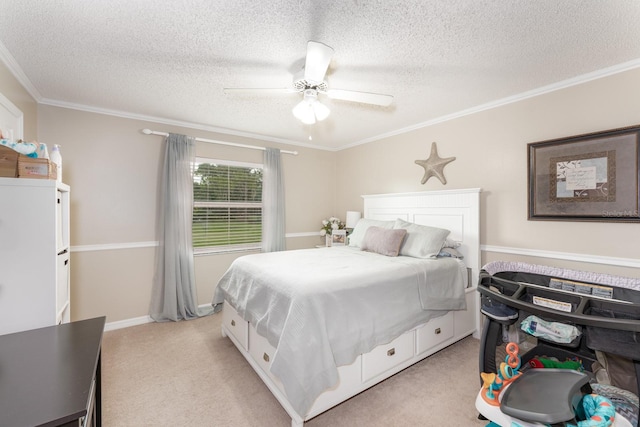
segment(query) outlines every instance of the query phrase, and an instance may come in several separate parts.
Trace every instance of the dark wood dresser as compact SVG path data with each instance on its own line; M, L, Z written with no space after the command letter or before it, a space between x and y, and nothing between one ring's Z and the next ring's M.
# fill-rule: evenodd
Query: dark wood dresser
M101 426L101 345L106 317L97 318L4 335L0 335L0 426L22 427L45 426Z

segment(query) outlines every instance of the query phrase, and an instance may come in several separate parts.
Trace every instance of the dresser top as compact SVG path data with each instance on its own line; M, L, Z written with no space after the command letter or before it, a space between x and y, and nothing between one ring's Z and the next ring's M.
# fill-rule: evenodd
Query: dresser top
M4 335L0 335L0 425L18 427L25 426L53 426L75 420L85 415L92 384L100 356L102 336L105 323L105 316L92 319Z

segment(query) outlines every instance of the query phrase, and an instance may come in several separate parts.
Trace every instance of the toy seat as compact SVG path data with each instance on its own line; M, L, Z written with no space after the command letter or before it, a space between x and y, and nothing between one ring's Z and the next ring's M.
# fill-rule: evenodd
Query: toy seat
M583 395L581 388L589 382L589 375L573 370L548 368L550 369L529 369L516 378L504 392L500 406L502 412L517 419L548 424L554 424L573 420Z

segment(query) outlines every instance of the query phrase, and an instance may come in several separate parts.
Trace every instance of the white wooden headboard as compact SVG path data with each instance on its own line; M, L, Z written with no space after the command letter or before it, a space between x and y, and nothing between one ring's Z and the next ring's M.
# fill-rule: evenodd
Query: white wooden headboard
M462 243L458 249L464 256L464 262L472 271L470 286L476 287L480 269L479 203L480 188L467 189L369 195L363 195L364 203L364 218L380 220L394 220L398 218L421 225L427 225L447 229L451 231L449 239Z

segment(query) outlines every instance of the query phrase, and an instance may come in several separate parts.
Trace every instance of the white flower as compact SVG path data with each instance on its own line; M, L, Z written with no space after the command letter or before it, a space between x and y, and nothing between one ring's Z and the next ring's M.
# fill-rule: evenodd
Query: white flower
M333 216L326 219L322 220L322 226L320 231L320 235L323 236L331 235L333 230L339 230L344 228L344 223L338 218Z

